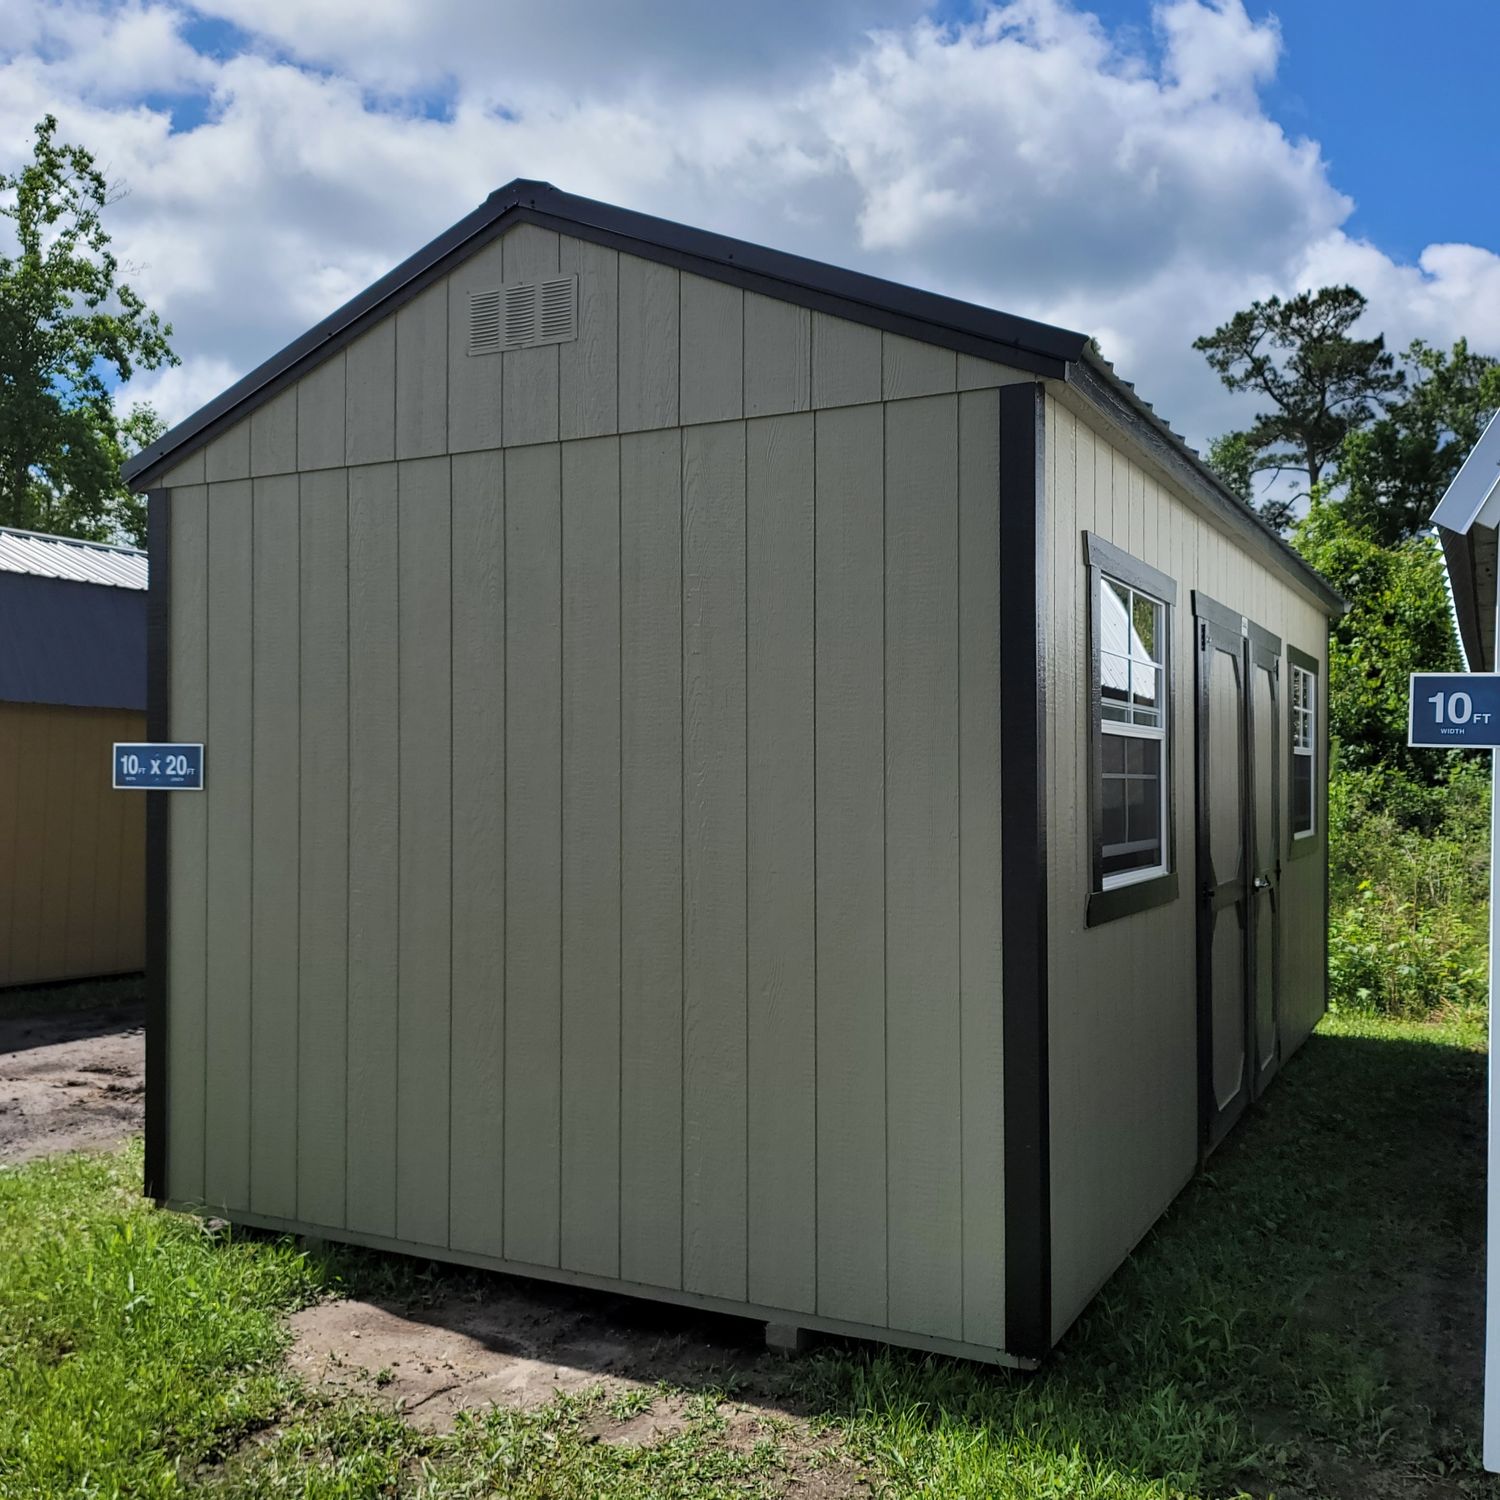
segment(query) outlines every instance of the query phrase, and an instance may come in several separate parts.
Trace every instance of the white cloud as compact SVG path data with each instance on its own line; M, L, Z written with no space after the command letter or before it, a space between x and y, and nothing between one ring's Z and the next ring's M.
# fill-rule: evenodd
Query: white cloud
M31 122L48 107L131 188L112 214L119 247L139 287L173 323L186 366L153 388L174 419L286 342L514 176L545 177L569 189L1094 332L1127 377L1196 443L1244 415L1190 348L1192 339L1256 296L1349 279L1371 295L1373 322L1400 344L1415 335L1500 350L1500 256L1476 246L1432 245L1412 267L1343 232L1350 211L1314 141L1291 139L1265 111L1258 92L1273 75L1282 43L1274 22L1252 22L1238 0L1169 0L1156 8L1156 60L1064 0L1013 0L958 26L921 18L914 0L749 9L676 5L647 13L578 0L550 8L476 7L451 0L207 1L205 8L253 31L252 43L224 61L199 55L184 40L191 15L173 0L12 0L18 41L0 42L0 168L23 155ZM203 121L174 135L163 93L193 95ZM391 89L445 87L438 119ZM711 13L729 29L708 35L698 18Z

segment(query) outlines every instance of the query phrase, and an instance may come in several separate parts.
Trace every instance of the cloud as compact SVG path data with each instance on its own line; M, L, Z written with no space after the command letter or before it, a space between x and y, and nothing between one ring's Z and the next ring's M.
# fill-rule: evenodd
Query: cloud
M184 368L154 388L172 418L279 347L514 176L545 177L569 189L1093 332L1127 377L1198 444L1246 415L1191 349L1191 340L1255 297L1347 278L1371 295L1371 321L1401 342L1415 335L1500 349L1500 257L1477 246L1432 245L1410 266L1345 233L1350 210L1315 142L1287 135L1260 100L1282 48L1275 21L1252 21L1239 0L1167 0L1156 7L1150 48L1064 0L1014 0L944 24L908 0L707 9L676 0L647 14L585 0L545 8L412 0L203 0L197 12L169 0L11 0L18 22L0 48L0 169L20 158L33 119L49 107L131 190L110 214L136 286L173 322ZM223 57L199 41L204 13L242 27ZM192 96L191 129L173 129L173 98Z

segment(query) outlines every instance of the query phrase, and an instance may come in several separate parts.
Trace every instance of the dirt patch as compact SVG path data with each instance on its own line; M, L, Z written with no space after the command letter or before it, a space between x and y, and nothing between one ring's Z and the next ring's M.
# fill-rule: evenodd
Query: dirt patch
M111 1146L142 1129L144 1100L144 1045L143 1008L137 1003L99 1010L17 1018L0 1018L0 1163L14 1163L54 1153Z

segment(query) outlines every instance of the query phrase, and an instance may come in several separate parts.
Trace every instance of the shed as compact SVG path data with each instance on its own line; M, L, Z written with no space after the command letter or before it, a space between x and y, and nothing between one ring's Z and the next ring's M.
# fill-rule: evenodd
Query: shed
M1003 1363L1040 1360L1316 1022L1325 1005L1326 640L1339 597L1215 479L1093 350L1088 337L517 181L144 452L129 471L152 505L154 737L207 742L205 795L152 795L154 942L148 1190L241 1221Z
M140 801L111 791L111 743L141 738L145 719L147 559L143 551L0 527L0 988L139 971L145 959L145 807Z

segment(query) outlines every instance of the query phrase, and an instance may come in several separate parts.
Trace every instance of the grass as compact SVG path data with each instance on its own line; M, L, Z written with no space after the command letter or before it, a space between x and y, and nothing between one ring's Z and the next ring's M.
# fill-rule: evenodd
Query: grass
M850 1344L754 1373L756 1399L796 1418L750 1435L732 1423L734 1390L574 1394L532 1414L497 1410L441 1436L413 1431L378 1402L305 1390L281 1366L283 1314L340 1288L430 1302L475 1277L368 1252L306 1251L290 1240L216 1232L138 1200L139 1148L0 1171L0 1496L512 1496L527 1500L851 1493L860 1473L878 1495L1120 1500L1248 1494L1313 1497L1500 1495L1479 1469L1477 1452L1484 1057L1480 1021L1461 1015L1433 1025L1331 1017L1035 1377ZM684 1425L642 1448L597 1442L598 1423L639 1413L657 1401L672 1401Z

